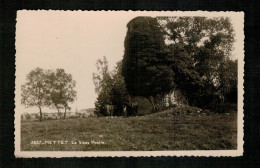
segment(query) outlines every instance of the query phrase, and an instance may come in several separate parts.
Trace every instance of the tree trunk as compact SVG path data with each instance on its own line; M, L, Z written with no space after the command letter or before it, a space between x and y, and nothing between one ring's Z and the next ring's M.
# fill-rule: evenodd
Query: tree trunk
M60 115L59 107L58 109L57 107L58 113L58 115L61 120L62 117Z
M66 108L65 106L64 118L65 120L66 116Z
M156 106L154 101L154 97L152 96L150 96L148 100L149 100L153 107L153 112L156 112Z
M165 106L164 102L165 104L164 100L164 96L162 95L158 95L156 98L156 103L159 107L159 111L164 110L164 104Z
M128 103L132 103L132 96L129 95L128 98Z
M39 107L40 113L40 119L39 119L41 123L42 119L42 112L41 107Z

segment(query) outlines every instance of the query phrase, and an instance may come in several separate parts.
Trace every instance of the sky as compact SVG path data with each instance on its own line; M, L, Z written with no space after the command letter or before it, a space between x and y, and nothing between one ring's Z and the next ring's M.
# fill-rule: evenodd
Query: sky
M22 10L17 12L16 39L16 89L15 94L16 108L24 112L38 112L38 108L26 108L21 105L21 85L26 82L26 75L32 70L37 67L45 69L52 69L63 68L66 73L72 74L74 80L76 81L77 101L71 104L72 110L79 109L94 108L94 103L96 99L95 87L92 79L92 75L96 70L95 62L105 55L108 61L110 70L114 69L116 62L121 61L124 53L124 41L127 30L126 24L132 19L138 16L208 16L206 17L226 16L230 17L233 24L236 36L236 41L234 45L235 50L233 52L234 58L238 58L243 52L243 38L243 17L238 17L238 13L232 12L228 13L224 12L212 13L214 12L150 12L146 11L142 12L126 11L55 11L47 10L30 11ZM44 112L57 111L54 109L42 108Z

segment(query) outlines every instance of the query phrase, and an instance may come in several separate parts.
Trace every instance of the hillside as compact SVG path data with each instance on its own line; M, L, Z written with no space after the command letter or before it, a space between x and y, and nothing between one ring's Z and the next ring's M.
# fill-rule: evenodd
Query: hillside
M117 150L121 151L138 150L211 150L232 149L236 149L237 115L236 111L225 114L220 114L197 112L197 108L189 108L183 107L143 116L123 118L124 117L95 117L83 118L37 122L23 122L21 126L21 149L24 151L33 150L54 151L87 151L91 150L98 151L112 151ZM62 145L59 141L64 141ZM39 144L35 144L37 140Z

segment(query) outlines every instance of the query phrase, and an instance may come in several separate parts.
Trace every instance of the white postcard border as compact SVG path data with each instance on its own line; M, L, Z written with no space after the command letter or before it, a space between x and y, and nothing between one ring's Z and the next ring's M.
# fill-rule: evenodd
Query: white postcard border
M195 11L65 11L43 10L39 10L37 11L44 12L101 12L105 14L107 12L120 12L121 15L125 14L129 12L133 12L137 13L141 16L147 16L145 15L154 16L204 16L208 17L229 16L233 16L241 22L241 32L237 34L238 38L241 42L239 43L241 51L238 60L238 108L237 141L237 150L202 150L172 151L21 151L20 145L21 141L21 115L16 111L19 111L17 104L20 103L16 95L15 102L16 107L15 110L15 122L14 120L15 130L14 134L15 136L15 157L31 158L46 157L56 158L67 157L131 157L129 156L138 157L143 156L147 157L164 156L207 156L205 157L214 156L212 157L229 156L234 157L243 155L243 148L244 142L243 138L244 134L243 129L244 122L243 118L244 116L243 112L244 90L244 29L244 12L227 11L227 12L219 11L221 12ZM19 74L19 64L16 57L16 80L15 83L19 83L19 78L17 78ZM17 17L22 12L30 12L30 10L19 10L17 13ZM15 94L17 94L17 90L15 90ZM17 40L16 38L16 46L17 44ZM21 87L16 85L15 87Z

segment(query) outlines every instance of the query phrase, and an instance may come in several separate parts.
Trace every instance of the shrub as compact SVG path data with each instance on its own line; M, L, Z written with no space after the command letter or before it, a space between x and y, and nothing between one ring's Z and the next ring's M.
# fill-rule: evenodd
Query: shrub
M144 97L138 96L139 97L134 97L132 101L134 102L138 102L138 110L137 115L144 115L152 113L153 106L152 105L148 99Z
M31 119L31 115L27 113L26 115L25 113L25 116L26 120L30 120Z
M227 103L220 103L219 105L214 108L212 108L212 111L219 113L226 113L232 111L237 111L237 104Z

